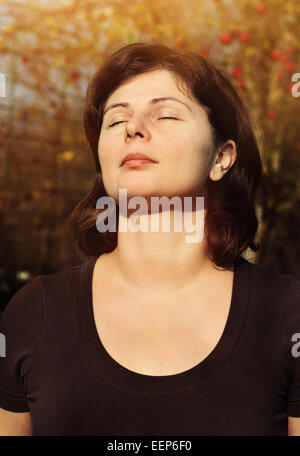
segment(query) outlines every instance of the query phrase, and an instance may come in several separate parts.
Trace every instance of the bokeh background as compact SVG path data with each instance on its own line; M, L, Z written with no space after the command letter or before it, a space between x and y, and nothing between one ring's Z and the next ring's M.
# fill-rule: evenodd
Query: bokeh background
M258 237L261 247L257 254L246 254L251 261L300 278L300 127L299 123L300 89L293 78L300 72L299 60L300 48L299 41L300 1L265 0L260 2L252 0L105 0L0 0L0 73L5 76L6 90L0 98L0 306L4 306L16 290L38 274L50 273L79 263L85 258L73 242L67 219L74 207L90 188L94 180L94 165L84 133L82 120L85 91L91 76L107 56L124 45L137 41L149 41L192 51L202 55L227 72L249 109L262 155L264 172L257 203L257 211L260 222Z

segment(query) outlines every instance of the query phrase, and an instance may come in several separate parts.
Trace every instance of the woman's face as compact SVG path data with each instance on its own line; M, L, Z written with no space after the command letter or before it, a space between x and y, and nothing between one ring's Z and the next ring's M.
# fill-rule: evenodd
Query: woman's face
M104 185L108 195L119 201L119 189L124 187L127 191L127 198L134 196L143 196L147 198L153 196L182 197L203 194L204 185L214 161L215 155L213 144L212 128L209 122L205 109L197 100L186 95L177 87L175 78L169 71L159 69L134 77L121 85L112 93L106 102L104 109L104 115L98 145L98 151ZM156 162L134 167L121 166L122 161L128 153L140 153L146 155ZM111 107L121 102L124 106ZM172 98L165 100L154 100L161 98Z

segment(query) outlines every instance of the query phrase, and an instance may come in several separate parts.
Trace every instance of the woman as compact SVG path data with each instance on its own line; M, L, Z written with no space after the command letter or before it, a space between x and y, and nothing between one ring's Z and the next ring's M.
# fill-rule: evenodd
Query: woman
M85 131L95 159L97 174L93 190L75 207L70 220L76 241L88 258L80 265L36 278L17 292L2 314L0 330L6 336L7 356L1 360L0 406L3 416L2 433L29 435L291 435L300 435L300 361L297 357L296 337L300 329L300 282L292 275L284 275L247 261L242 255L247 249L257 250L255 239L257 224L254 203L262 168L258 149L246 109L226 76L205 59L195 54L148 43L134 43L124 47L110 56L88 85L84 117ZM146 203L139 215L140 226L150 226L155 219L161 223L158 230L123 230L119 229L133 214L135 198ZM101 231L97 222L109 219L101 209L104 196L116 202L117 230ZM176 198L180 202L191 201L190 209L167 207L151 210L152 197ZM200 212L206 216L202 242L187 242L186 237ZM128 203L125 212L121 209L119 189L126 190ZM173 221L186 220L188 213L191 217L181 230L174 229ZM170 216L170 229L162 230L163 216ZM204 197L204 211L197 211L197 197Z

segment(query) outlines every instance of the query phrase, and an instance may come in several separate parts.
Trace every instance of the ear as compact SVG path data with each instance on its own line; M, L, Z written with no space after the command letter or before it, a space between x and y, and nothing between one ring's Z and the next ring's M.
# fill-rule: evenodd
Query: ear
M209 174L209 178L214 181L220 180L223 176L231 167L234 163L237 155L236 146L235 142L233 140L229 140L218 147L216 157L212 166L211 170Z

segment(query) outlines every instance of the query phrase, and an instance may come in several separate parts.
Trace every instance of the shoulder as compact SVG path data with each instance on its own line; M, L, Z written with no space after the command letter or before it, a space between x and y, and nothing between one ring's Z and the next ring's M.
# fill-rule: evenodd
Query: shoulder
M84 263L75 266L67 267L57 271L50 274L45 274L38 277L40 281L43 297L46 301L51 295L55 300L58 296L67 298L66 297L74 293L77 287L79 280L80 276L80 272Z
M78 283L81 269L86 265L87 261L86 260L80 264L74 266L66 267L53 273L49 274L38 275L16 292L4 308L0 315L0 321L6 321L11 318L15 320L19 318L26 318L26 316L30 319L33 315L37 315L44 306L50 295L57 299L58 295L62 298L72 294L76 288L76 284Z
M283 274L271 268L247 262L251 277L250 284L251 282L250 291L253 302L259 302L261 308L268 308L275 312L267 314L276 318L276 321L270 321L268 325L276 324L280 338L280 343L285 346L290 344L292 336L295 332L300 333L300 280L293 274Z
M1 386L0 391L0 406L9 410L15 411L19 411L19 405L27 411L27 406L23 396L23 391L19 383L20 379L24 377L28 372L34 356L37 351L43 328L45 315L40 277L38 276L17 291L2 311L0 315L0 333L2 336L2 343L0 369Z
M47 350L47 342L55 340L56 331L61 330L63 335L67 337L67 330L71 327L70 316L73 310L74 300L69 298L74 296L76 285L82 272L91 270L92 263L90 259L79 265L62 269L52 274L39 275L17 291L0 314L0 407L12 411L24 412L29 410L26 397L30 373L33 371L43 347ZM62 335L60 340L64 340Z
M275 330L278 335L284 332L288 333L291 331L287 328L300 314L300 303L299 299L300 291L300 281L292 274L282 273L270 267L255 264L245 260L245 264L242 268L240 284L242 283L240 296L247 302L248 318L252 316L259 325L265 327L265 332Z
M25 317L26 314L32 314L36 312L42 306L43 294L40 276L37 276L25 285L18 290L13 296L8 303L4 308L0 315L0 328L3 323L3 321L7 322L12 318L17 323L19 318L21 324L21 319Z
M51 274L40 276L41 283L43 291L44 298L46 302L51 302L51 306L63 302L73 302L79 295L81 289L89 286L89 282L92 274L94 265L97 257L93 256L89 256L83 261L77 265L64 268Z
M258 282L259 284L264 282L268 284L269 283L273 283L277 282L281 283L287 283L293 275L291 274L281 273L275 269L271 267L257 264L251 262L245 259L243 259L248 268L252 272L253 276Z
M258 297L260 296L266 299L266 301L272 300L278 302L286 302L286 297L293 295L300 285L300 281L292 274L281 273L273 268L266 266L255 264L249 261L245 260L245 264L250 278L250 290L251 294Z

